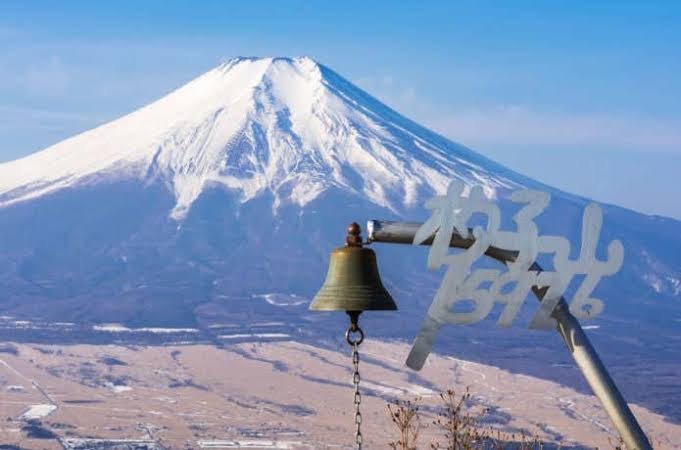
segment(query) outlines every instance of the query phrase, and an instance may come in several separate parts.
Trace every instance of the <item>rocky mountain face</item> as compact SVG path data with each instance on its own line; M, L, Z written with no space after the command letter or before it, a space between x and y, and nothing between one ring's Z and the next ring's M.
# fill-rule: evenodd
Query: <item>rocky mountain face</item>
M0 314L19 322L37 320L84 324L119 323L129 327L193 327L208 331L226 324L243 327L268 321L281 323L301 340L329 336L329 325L342 328L341 317L307 313L307 304L324 278L329 251L342 243L346 223L371 219L423 220L428 216L422 205L434 194L444 192L450 179L457 178L470 185L482 185L486 195L497 198L505 212L513 210L507 196L515 189L526 187L551 192L552 206L537 220L542 234L568 235L576 253L585 199L553 189L514 172L403 117L324 66L308 58L239 58L217 67L157 101L126 116L18 160L0 165ZM605 205L601 244L620 238L625 248L625 264L619 274L604 281L595 294L607 303L603 315L591 323L596 347L607 349L604 360L620 372L627 391L681 421L681 407L650 399L681 392L677 347L681 340L681 222ZM522 321L510 330L497 330L489 323L448 329L439 341L441 351L579 385L579 375L564 368L569 359L557 336L527 331ZM426 249L376 244L382 276L401 308L401 313L366 316L372 335L412 340L442 275L426 272ZM640 371L664 371L665 382L646 400L639 392ZM8 325L3 334L4 339L32 339ZM536 306L527 301L526 317Z

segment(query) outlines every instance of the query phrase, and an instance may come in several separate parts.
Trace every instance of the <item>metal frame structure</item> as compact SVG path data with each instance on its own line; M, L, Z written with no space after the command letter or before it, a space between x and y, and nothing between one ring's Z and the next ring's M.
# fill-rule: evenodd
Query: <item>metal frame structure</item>
M637 421L631 410L612 379L578 321L571 313L566 300L562 297L551 315L557 321L557 330L593 392L598 398L607 414L629 450L651 450L652 446ZM422 224L414 223L371 220L367 225L369 243L388 243L413 244L415 234ZM491 247L486 251L486 255L505 264L514 261L517 257L517 252ZM450 240L450 247L467 249L474 243L474 239L462 237L455 232ZM540 303L547 291L546 287L534 286L532 290ZM542 271L541 267L535 262L529 270ZM435 236L432 236L420 245L431 245Z

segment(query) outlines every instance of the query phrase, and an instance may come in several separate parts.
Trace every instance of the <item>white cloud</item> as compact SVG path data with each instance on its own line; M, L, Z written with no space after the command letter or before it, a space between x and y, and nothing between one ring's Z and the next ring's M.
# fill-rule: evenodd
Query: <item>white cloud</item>
M392 100L391 105L395 106L418 103L420 101L416 89L412 86L402 83L397 79L391 75L381 75L377 76L371 76L363 77L355 80L353 82L370 94L379 98L388 98Z
M20 35L19 31L17 29L8 27L0 26L0 39L7 39L16 37Z
M490 107L449 107L424 98L415 88L390 75L381 75L354 80L360 86L410 118L455 141L475 149L487 148L500 145L538 147L545 147L547 151L554 149L573 149L578 147L601 148L612 150L622 150L681 153L681 119L666 119L610 113L558 113L520 105L501 105Z
M59 57L53 55L47 62L31 65L26 71L24 78L24 85L27 91L31 94L52 97L58 97L65 94L70 83L71 77L68 70Z
M30 127L51 127L74 123L85 125L90 125L102 120L101 118L90 115L65 112L0 105L0 131L7 130L19 127L23 124L30 124Z
M494 108L473 108L451 111L420 118L436 131L469 146L506 144L511 145L544 146L548 149L585 146L593 148L601 147L611 149L646 151L681 152L681 120L666 120L610 114L559 114L535 110L519 106L502 106Z

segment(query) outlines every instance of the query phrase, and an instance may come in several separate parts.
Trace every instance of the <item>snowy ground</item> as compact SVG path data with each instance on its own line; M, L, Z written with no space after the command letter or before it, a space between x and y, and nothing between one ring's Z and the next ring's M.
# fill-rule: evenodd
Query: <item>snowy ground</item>
M19 418L28 420L35 419L40 419L46 417L52 413L57 409L57 406L50 404L39 404L37 405L31 405L28 410L21 415Z
M352 443L352 414L350 357L344 346L339 352L290 341L262 343L238 343L221 348L205 345L169 346L162 347L97 345L53 346L16 344L16 354L3 354L0 366L0 415L11 419L0 423L0 441L28 449L59 449L68 441L67 449L103 448L106 441L150 442L148 449L161 449L154 444L180 448L318 449L330 445L344 448ZM568 448L573 445L607 448L615 434L597 399L558 384L451 357L433 355L420 373L404 368L407 345L368 340L361 348L363 426L368 448L382 448L396 436L385 409L389 400L422 398L425 423L431 423L440 392L451 387L461 393L468 386L479 408L488 408L489 425L506 432L525 431ZM659 442L655 449L681 449L681 427L635 404L633 410L644 428ZM24 429L29 420L57 436L52 439L32 439ZM426 445L437 435L432 427L422 434ZM10 386L34 386L22 390L6 389Z

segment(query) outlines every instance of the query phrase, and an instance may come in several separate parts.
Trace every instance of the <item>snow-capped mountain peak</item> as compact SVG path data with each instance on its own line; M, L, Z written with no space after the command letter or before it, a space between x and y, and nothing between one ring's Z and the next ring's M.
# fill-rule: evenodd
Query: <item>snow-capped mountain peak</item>
M180 221L198 197L209 185L238 191L243 203L269 190L274 196L274 211L282 204L291 203L303 206L333 186L364 196L376 204L396 210L413 205L425 194L444 191L448 180L453 177L484 186L488 195L493 196L498 188L523 183L522 178L465 148L432 133L394 112L329 69L306 57L294 58L235 58L217 67L153 103L121 118L61 142L33 155L0 165L0 206L44 195L66 187L116 178L138 178L146 181L161 180L174 193L176 204L170 215Z

